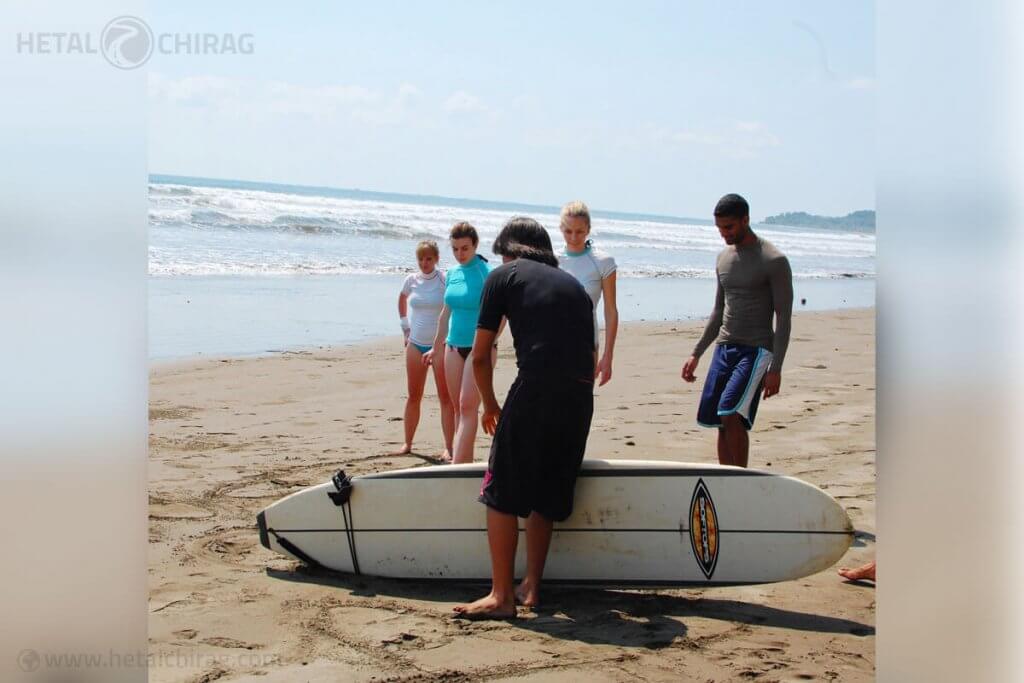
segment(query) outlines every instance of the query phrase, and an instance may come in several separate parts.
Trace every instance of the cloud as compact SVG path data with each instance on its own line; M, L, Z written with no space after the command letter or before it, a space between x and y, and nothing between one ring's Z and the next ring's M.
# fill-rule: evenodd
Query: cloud
M408 83L404 83L399 86L398 97L401 100L411 100L420 97L422 93L419 88L412 84Z
M274 81L255 85L253 89L254 101L267 105L269 111L278 113L305 114L315 116L332 115L342 111L376 103L380 98L379 94L357 85L341 85L307 86Z
M454 93L446 99L443 105L444 110L449 113L488 113L490 110L482 101L479 97L461 90Z
M148 80L149 96L151 100L162 101L173 104L194 107L214 106L225 99L238 98L241 94L241 88L238 82L230 79L212 76L196 76L177 79L168 79L157 73L151 73Z
M331 121L341 115L371 123L390 125L402 122L411 106L422 94L414 84L404 83L391 93L373 90L357 84L336 84L308 85L277 81L261 81L245 79L233 79L214 76L196 76L173 79L151 71L149 78L149 97L152 106L166 108L184 107L216 114L235 116L260 117L269 115L302 116Z
M762 122L738 121L730 128L710 131L688 130L674 130L661 128L649 129L652 139L659 144L674 144L684 146L702 146L708 148L716 148L721 153L730 157L747 159L756 157L761 150L781 146L782 142L780 137L768 131Z
M709 145L713 146L722 144L724 140L721 136L706 133L702 133L686 130L688 131L681 131L669 132L666 137L670 141L683 144L694 144Z

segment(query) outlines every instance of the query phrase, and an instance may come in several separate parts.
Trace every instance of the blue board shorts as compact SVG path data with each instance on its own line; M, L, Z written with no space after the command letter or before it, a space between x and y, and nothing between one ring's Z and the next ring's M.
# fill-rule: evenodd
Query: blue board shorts
M763 348L734 344L718 344L715 349L705 382L698 410L697 422L703 427L722 427L722 416L738 414L748 430L753 427L764 377L773 358L773 353Z

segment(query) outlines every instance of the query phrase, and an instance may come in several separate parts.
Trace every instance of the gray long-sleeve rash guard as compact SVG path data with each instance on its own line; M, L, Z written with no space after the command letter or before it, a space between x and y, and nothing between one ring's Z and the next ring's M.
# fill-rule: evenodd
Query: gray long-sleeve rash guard
M717 288L715 306L702 336L694 348L693 355L699 358L712 342L740 344L764 348L773 352L773 360L767 372L781 372L790 336L793 296L791 268L786 257L770 242L758 237L755 243L746 247L728 246L719 253L716 264ZM776 318L776 326L773 332L773 314Z

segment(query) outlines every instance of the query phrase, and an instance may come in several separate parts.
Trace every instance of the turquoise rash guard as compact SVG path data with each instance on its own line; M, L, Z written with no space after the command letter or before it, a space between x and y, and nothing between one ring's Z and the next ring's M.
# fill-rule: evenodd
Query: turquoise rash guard
M483 285L491 269L487 262L478 256L466 264L459 264L447 270L447 280L444 298L444 303L450 310L449 328L446 344L456 347L471 347L473 343L480 308Z

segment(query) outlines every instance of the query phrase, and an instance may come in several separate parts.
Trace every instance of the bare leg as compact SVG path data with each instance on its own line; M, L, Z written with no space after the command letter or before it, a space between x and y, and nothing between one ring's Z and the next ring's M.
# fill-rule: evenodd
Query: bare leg
M723 465L731 465L732 463L731 457L728 448L728 443L725 436L725 428L719 427L717 431L717 452L720 464Z
M453 449L454 427L454 409L445 376L444 356L442 354L433 365L434 378L440 404L441 422L444 441L444 450L441 457L446 461L450 461Z
M724 439L730 462L721 464L728 464L741 467L747 467L748 462L749 442L747 431L740 416L735 414L722 417L722 426L719 439Z
M526 576L515 592L517 602L528 607L536 607L539 603L539 596L541 581L552 534L552 522L536 512L532 512L526 522L527 556L527 567Z
M459 399L455 404L457 409L456 422L455 447L453 459L453 463L471 463L474 459L474 445L479 419L479 413L480 397L471 367L465 369L462 375L462 385L459 394ZM492 367L496 366L497 356L497 350L492 347L491 354ZM470 365L467 359L464 365Z
M453 463L472 463L474 458L474 445L477 429L480 400L473 373L469 367L463 372L458 409L458 421L454 444L455 448Z
M516 613L513 585L514 579L514 565L518 536L518 519L514 516L488 508L487 514L488 537L492 567L492 591L486 596L471 603L457 606L453 609L458 615L472 619L498 619L514 617Z
M427 369L422 362L422 353L410 342L406 347L407 390L408 394L405 406L404 417L404 431L405 441L401 453L411 453L413 441L419 423L421 403L426 377Z
M460 418L457 408L460 404L463 378L466 363L457 352L445 346L444 355L444 370L445 380L453 412L453 445L457 440L457 436ZM455 452L454 447L449 451L454 461Z
M839 575L850 581L865 580L876 581L876 563L873 561L854 569L842 568L838 570Z

